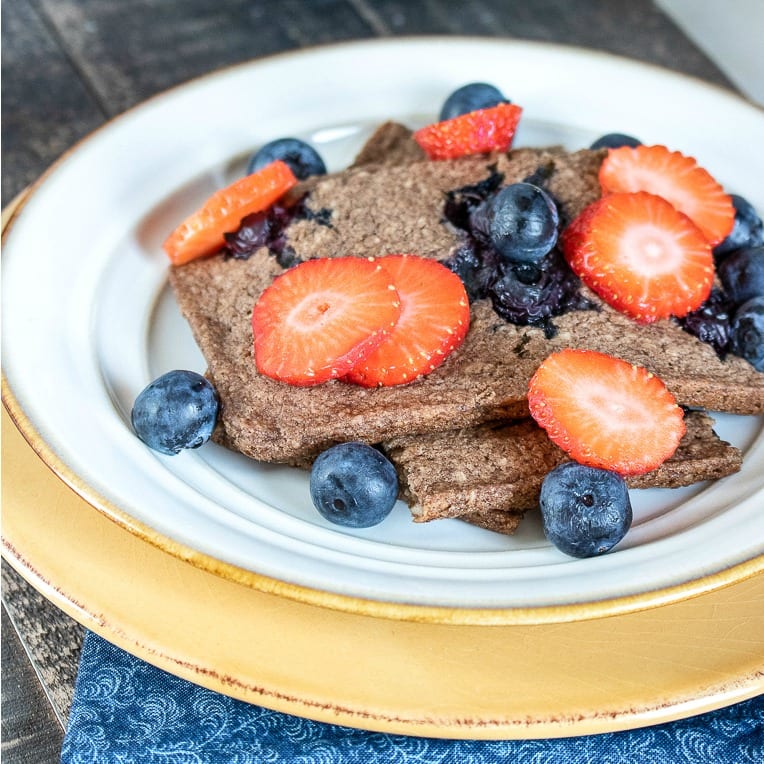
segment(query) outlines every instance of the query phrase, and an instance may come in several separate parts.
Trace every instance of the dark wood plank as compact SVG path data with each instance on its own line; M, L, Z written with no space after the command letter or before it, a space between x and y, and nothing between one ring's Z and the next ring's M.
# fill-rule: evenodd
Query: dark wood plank
M4 560L1 567L2 580L2 604L22 641L25 652L33 665L49 699L52 711L63 726L68 716L71 705L81 646L85 631L82 626L67 616L16 573Z
M61 154L80 138L86 135L103 121L104 115L39 15L23 0L2 3L2 174L2 205L6 204L27 185L36 179Z
M46 697L6 611L3 606L2 611L2 744L0 750L4 764L44 764L58 762L64 734L63 728L57 720L50 703Z
M378 32L372 25L368 18L359 14L354 4L345 0L313 0L309 2L302 0L284 0L271 5L265 4L269 9L267 20L279 27L283 26L293 40L301 47L358 39L365 39L375 36Z
M292 0L280 2L252 2L248 0L185 0L181 2L160 2L156 0L122 3L111 0L32 0L55 30L70 57L109 115L114 115L155 94L191 78L243 61L309 45L371 36L375 33L347 0L313 0L309 3Z
M734 89L732 83L712 61L686 37L670 18L657 8L651 0L553 0L473 0L469 3L456 0L425 0L413 3L402 0L354 0L355 4L377 20L381 28L396 34L429 34L433 33L507 37L558 43L601 50L663 66Z

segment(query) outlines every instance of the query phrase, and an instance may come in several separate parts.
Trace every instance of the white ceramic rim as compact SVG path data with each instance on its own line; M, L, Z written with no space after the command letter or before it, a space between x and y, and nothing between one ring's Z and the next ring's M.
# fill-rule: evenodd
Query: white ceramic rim
M522 82L495 75L492 79L527 110L518 143L532 139L585 145L580 141L625 126L648 142L661 141L697 156L729 187L764 208L755 180L764 169L744 150L764 122L761 111L725 92L691 79L606 55L542 44L447 38L344 44L252 62L189 83L134 109L102 128L59 162L34 189L5 240L3 264L3 343L6 405L43 458L88 501L127 528L188 559L261 588L356 611L471 622L490 611L492 618L571 619L643 607L694 594L761 569L764 522L760 512L764 450L760 420L727 418L724 429L747 446L744 471L677 502L675 494L649 501L622 551L596 560L569 560L538 539L497 548L493 535L452 522L433 534L435 548L379 540L378 530L351 534L285 513L268 501L254 501L227 472L222 480L218 468L240 459L231 454L201 450L168 460L144 449L125 426L130 401L174 352L199 364L187 346L155 338L157 324L182 333L164 285L165 264L157 247L168 224L220 183L252 146L283 134L308 134L327 149L337 167L372 125L389 117L424 119L453 87L491 72L530 72ZM731 149L720 126L687 136L692 117L701 108L727 111L740 139ZM255 93L247 102L246 118L233 125L221 115L240 92ZM304 476L277 474L276 485L304 502ZM645 92L664 109L660 116L612 93ZM463 535L476 539L477 548L459 548ZM610 92L607 103L590 89L595 72L598 92ZM396 521L410 533L407 514L403 510ZM317 101L316 90L332 93L332 101ZM584 120L579 114L582 100L589 106ZM459 527L456 549L449 534ZM418 79L408 74L418 61ZM386 71L382 82L371 73Z

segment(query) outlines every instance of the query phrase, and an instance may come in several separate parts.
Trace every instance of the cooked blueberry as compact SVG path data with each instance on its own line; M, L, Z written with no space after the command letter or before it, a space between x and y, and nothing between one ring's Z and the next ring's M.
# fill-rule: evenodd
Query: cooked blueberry
M474 184L469 184L446 192L446 201L444 207L444 215L447 221L458 228L466 231L470 231L470 216L475 209L490 196L498 190L504 179L504 175L498 172L495 165L489 168L490 172L488 176Z
M502 316L513 323L521 325L535 324L559 312L557 281L555 277L558 272L541 270L531 266L535 270L505 268L491 286L490 292L495 310Z
M219 405L217 393L211 383L201 375L191 371L175 370L166 373L152 382L137 396L131 414L133 429L141 440L149 447L164 454L173 455L184 449L198 448L209 439L217 421Z
M501 264L498 269L498 276L490 287L489 292L494 310L503 318L515 324L543 327L549 339L557 332L548 320L569 310L582 310L591 309L593 304L580 295L580 282L557 250L553 250L536 263Z
M501 256L512 262L537 262L555 246L558 237L559 215L554 201L543 189L528 183L515 183L502 188L472 213L470 220L474 235L487 237Z
M268 143L261 147L251 158L247 170L250 174L276 160L282 160L290 167L297 178L303 180L310 176L326 174L326 167L324 161L315 149L303 141L293 138L281 138Z
M447 98L442 107L439 117L441 121L453 118L475 110L492 107L509 101L496 86L480 82L473 82L465 85L457 89Z
M721 289L713 288L707 300L697 309L689 313L678 321L686 331L714 347L718 355L723 359L728 351L732 316L734 312L734 304Z
M602 136L592 143L590 149L595 150L603 148L617 148L625 146L630 147L636 147L642 145L641 141L627 134L617 133L610 133Z
M738 309L733 320L731 330L731 351L751 363L757 371L764 371L764 297L760 296L751 299L741 305Z
M717 272L727 294L733 302L740 304L756 296L764 296L764 246L757 246L733 251L723 260L718 265Z
M270 244L274 222L271 210L267 210L251 214L242 219L237 231L224 234L226 255L237 259L247 259L259 249Z
M754 208L746 199L738 195L732 194L731 198L735 211L735 218L732 231L725 239L714 248L714 254L717 259L721 259L727 254L740 248L764 245L764 224Z
M472 241L465 241L443 264L459 276L464 284L468 297L471 302L488 296L490 285L496 280L498 264L498 257L494 250L481 247Z
M548 473L542 484L540 502L544 531L548 539L564 553L578 558L590 557L609 552L625 535L632 524L632 511L628 490L623 478L616 473L571 462L565 462Z
M294 220L307 220L323 226L331 227L331 210L324 208L313 210L308 205L309 193L298 201L287 206L276 203L266 211L254 213L242 219L239 228L234 232L224 234L225 244L224 255L236 259L247 259L262 247L268 247L269 251L283 268L289 268L301 260L288 241L287 229Z
M377 449L360 442L348 442L331 447L319 455L313 464L310 477L310 494L314 505L320 514L332 523L349 527L364 528L378 524L388 516L397 500L398 492L398 481L396 472L390 461Z

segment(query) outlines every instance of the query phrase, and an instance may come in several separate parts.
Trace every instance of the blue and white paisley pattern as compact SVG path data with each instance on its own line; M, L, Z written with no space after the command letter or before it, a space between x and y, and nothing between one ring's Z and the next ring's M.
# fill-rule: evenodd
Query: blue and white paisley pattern
M700 716L643 729L575 738L517 741L455 741L372 733L298 718L243 703L186 682L138 660L90 632L86 635L75 692L61 758L62 764L302 764L557 764L624 764L761 764L764 760L764 696Z

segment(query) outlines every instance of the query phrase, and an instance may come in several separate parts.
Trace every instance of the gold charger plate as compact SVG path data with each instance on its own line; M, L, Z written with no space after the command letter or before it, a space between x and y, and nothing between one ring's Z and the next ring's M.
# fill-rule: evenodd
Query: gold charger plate
M171 533L164 535L153 525L158 516L149 512L152 506L161 506L164 501L166 508L176 509L182 502L173 502L174 498L163 493L152 496L148 491L151 482L143 480L143 474L139 473L133 475L134 481L131 486L136 486L135 493L130 499L134 514L125 511L122 507L109 502L104 493L97 492L91 485L102 485L110 479L105 474L113 474L109 471L112 464L120 464L119 454L120 448L118 444L109 444L115 446L114 452L109 448L99 448L93 444L103 444L109 441L106 431L101 430L87 440L87 446L94 446L90 452L91 462L80 461L81 466L87 464L88 469L81 469L79 473L73 471L54 451L49 445L42 441L32 425L27 419L20 402L16 400L15 395L20 395L20 401L24 399L23 375L18 375L17 382L19 389L14 391L3 379L3 399L14 420L42 458L67 484L71 486L96 508L107 515L120 526L127 529L147 541L184 560L192 563L197 567L233 581L245 584L262 592L278 594L282 597L324 607L342 610L359 615L370 615L394 619L408 620L420 622L425 621L445 624L446 623L466 625L499 625L553 623L574 620L584 620L593 618L617 615L663 605L709 592L713 589L723 587L745 579L764 571L764 556L760 552L760 546L755 546L759 535L751 532L751 527L743 523L738 524L739 536L720 535L718 526L704 538L701 543L686 543L683 548L673 547L672 555L667 553L672 547L664 547L657 566L662 575L664 571L663 563L667 561L666 567L678 574L676 578L668 577L648 578L654 567L642 557L642 562L633 566L626 575L621 571L620 583L635 583L635 588L624 588L612 582L609 576L604 576L600 573L582 583L575 575L567 576L563 574L558 578L544 576L535 578L533 585L527 585L523 591L528 593L529 598L521 601L534 603L538 594L537 588L548 587L545 599L537 600L552 604L532 607L464 607L465 599L452 595L440 601L452 603L456 602L456 606L440 607L432 604L433 599L421 597L414 602L410 602L411 592L420 592L419 587L428 583L427 578L434 582L439 579L427 570L421 581L414 578L401 578L405 583L414 582L406 589L399 588L394 595L386 596L386 585L394 579L394 566L379 569L388 571L383 577L380 573L380 581L374 581L372 586L359 590L377 592L380 596L368 597L352 595L360 589L341 585L335 586L336 582L342 580L341 576L345 574L345 581L353 581L353 573L361 568L351 569L349 575L343 571L337 573L336 568L319 580L317 576L294 574L295 562L301 558L294 554L287 558L284 565L284 558L276 559L282 566L272 565L272 559L262 563L259 570L249 570L245 563L241 568L231 564L229 560L249 560L257 557L258 552L266 556L276 549L280 549L277 544L264 544L258 548L250 546L242 557L241 550L230 554L226 542L233 547L238 539L234 532L227 536L215 537L216 524L199 525L197 521L204 517L203 512L192 515L174 515L175 524ZM223 74L214 74L207 78L202 78L193 84L179 88L177 94L190 99L189 103L198 104L199 98L208 99L212 93L219 99L222 94L239 92L242 83L239 77L246 72L247 82L256 82L270 93L274 88L273 84L276 80L270 66L277 66L279 71L285 66L296 67L296 71L303 72L309 70L316 71L316 67L320 65L319 79L328 71L332 72L343 71L339 63L363 59L364 65L373 69L383 60L389 64L395 63L395 70L399 79L408 83L410 76L410 67L408 62L420 60L424 48L440 48L445 41L429 40L425 41L413 39L405 42L380 42L372 45L351 43L341 46L330 46L315 53L292 53L277 57L269 62L254 62L251 69L246 65L234 68ZM544 63L544 67L536 67L544 77L547 85L558 85L558 80L548 73L555 70L554 66L550 67L550 60L564 61L576 71L599 71L604 60L610 63L609 72L614 67L625 73L629 72L641 81L645 79L662 84L672 98L678 89L684 94L691 93L690 100L702 99L703 104L710 97L713 103L720 98L729 108L728 100L731 96L710 90L705 85L688 80L678 80L687 87L669 87L671 81L676 85L675 78L667 77L670 82L666 81L667 74L661 76L657 70L653 70L611 57L603 58L590 52L567 50L561 47L521 43L506 44L501 42L490 44L482 40L467 40L454 47L454 40L449 37L448 44L453 55L453 51L467 51L475 53L479 49L482 55L489 55L497 60L504 61L517 59L526 63L537 58ZM118 130L127 129L126 135L136 140L141 136L141 129L151 125L145 122L146 110L160 120L168 120L177 110L177 102L171 109L168 105L162 108L162 104L171 104L175 102L163 100L161 95L152 105L138 107L132 116L124 115L119 118L119 124L115 126ZM144 201L148 205L151 199L164 198L168 191L177 189L169 175L158 173L164 180L158 185L147 188L142 184L146 175L153 177L158 176L156 169L146 156L142 158L150 165L130 187L141 190L132 192L141 199L140 214L145 215ZM45 313L46 322L35 322L29 313L22 311L15 313L9 309L8 315L19 319L17 326L32 324L38 327L67 326L67 322L60 321L60 312L50 316ZM123 361L116 350L115 356L108 359L100 358L100 364L107 369L102 376L103 387L108 389L99 391L111 394L123 383L108 373L108 368L112 362L119 369ZM56 337L53 341L47 333L26 335L25 347L38 349L51 342L57 347L67 346L68 339ZM92 150L93 144L101 148L105 145L111 147L111 152L107 152L113 160L114 134L110 133L111 128L107 127L86 139ZM564 108L554 117L563 120L555 129L572 129L577 130L576 109L570 110L571 103L563 101ZM102 273L88 269L89 279L98 276L99 284L118 290L126 283L133 283L121 280L126 275L120 271L106 279ZM511 593L513 584L510 579L505 580L497 577L493 584L499 583L495 593L480 600L490 605L496 602L502 603L505 593ZM55 413L69 410L69 404L77 400L81 406L83 400L77 396L76 384L67 389L71 398L56 399L56 408L47 410L51 421L55 420ZM409 94L396 106L400 113L413 113L406 98L413 98L419 109L422 97L419 84L412 90L401 87L399 97L405 92ZM68 423L70 430L63 429L58 432L59 446L69 439L68 448L60 449L72 455L75 450L72 439L79 428L75 419ZM82 362L90 362L89 352L94 352L99 357L103 355L87 342L78 342L76 354ZM25 381L29 382L33 381L31 376L34 369L49 362L48 358L33 354L31 362L27 359L25 368L30 375ZM725 541L728 548L731 547L731 553L723 557L724 562L720 563L718 558L711 560L717 546L716 542L718 538L723 539L722 546ZM301 119L305 118L310 125L323 124L326 106L322 101L320 112L311 116L309 120L305 117L304 110L298 110ZM92 413L92 422L99 422L101 415L110 422L115 409L106 406L101 410L94 409ZM85 178L78 177L70 178L66 185L67 196L71 193L70 189L79 187L82 182L89 183L91 174L87 173ZM75 322L84 335L91 336L93 326L84 320L85 316L80 313ZM605 590L614 596L596 596L593 592L598 583L607 581L609 585ZM37 276L32 265L30 272L23 272L29 280L23 282L21 291L16 290L13 294L23 294L23 284L33 283ZM101 337L100 341L110 347L120 347L120 342L113 337ZM567 592L565 597L554 599L561 594L560 590L565 581L574 582ZM98 216L99 220L108 219L115 209L109 206ZM19 257L15 257L16 262L33 263L37 261L24 258L24 251L19 251ZM742 548L748 550L753 549L757 555L753 557L736 554ZM32 385L39 400L44 400L46 392L44 388L40 389ZM74 302L78 305L88 305L90 299L96 299L89 293L85 298ZM58 284L53 284L54 290L47 304L57 304L56 294ZM224 141L226 159L235 152L228 142ZM683 550L690 550L692 559L685 566L686 560L680 556ZM112 455L100 463L101 473L97 465L99 452ZM412 563L407 567L411 570L416 570L418 560L414 557L406 557ZM757 515L753 514L754 501L750 501L747 506L753 517L750 521L755 524ZM45 180L54 180L58 176L53 168L50 173L37 188L44 184ZM31 248L27 245L27 250L33 250L37 247L44 246L50 251L46 243L35 242ZM436 83L441 74L439 67L435 65L433 73ZM358 115L348 118L356 127L360 126L357 120ZM140 217L138 208L133 208L130 219L132 220L136 215ZM362 77L353 81L365 86L367 79ZM261 573L260 570L277 571L269 577ZM14 364L9 363L7 369L14 371L17 358L13 358ZM537 112L543 123L545 112L543 108ZM253 139L251 135L247 135L246 145L250 146ZM617 564L611 560L603 562L604 567L612 563L617 569ZM124 213L125 209L121 201L118 207L120 214ZM78 161L70 156L73 160L69 166L79 166ZM73 153L84 147L87 157L88 146L74 148ZM342 121L338 115L332 112L332 119ZM748 471L755 473L758 462ZM326 550L333 552L337 551L328 544ZM665 585L672 581L680 581L677 585ZM732 565L731 560L743 560L738 564ZM135 277L134 271L129 271L127 276ZM83 414L91 414L84 405ZM451 579L447 576L444 580L447 586ZM713 550L707 555L702 553L706 549ZM21 350L20 343L13 346L17 350ZM11 255L11 262L15 261L9 249L6 253ZM177 540L179 538L187 539L185 544ZM120 475L112 475L119 483ZM742 121L748 113L744 108ZM144 310L146 306L142 302L139 309ZM347 151L343 156L352 155L352 151ZM388 66L387 72L392 74L393 69ZM13 300L7 300L7 305L13 305ZM215 539L212 544L208 543L211 536ZM534 86L532 92L538 92L538 87ZM343 144L343 152L350 147ZM45 421L44 413L38 421ZM67 381L67 374L65 370L63 379ZM135 441L131 438L131 445L135 447ZM104 169L99 163L98 172ZM67 259L55 258L65 263ZM296 535L297 541L305 540ZM434 83L427 88L438 87ZM514 592L521 591L515 585ZM541 566L528 566L533 567L541 570ZM573 122L569 125L569 118L573 118ZM453 566L450 573L455 576ZM489 580L487 574L482 580ZM6 322L7 327L14 321ZM110 165L112 171L117 166ZM24 357L24 353L19 353L19 357ZM446 564L441 564L441 568L446 568ZM466 581L456 581L457 585ZM75 247L74 257L78 256ZM302 74L300 81L305 82ZM382 56L379 60L373 56ZM184 173L186 172L184 155ZM88 167L90 172L96 169ZM75 376L75 382L81 380ZM121 404L115 398L114 403ZM613 105L608 102L608 109ZM158 113L154 108L161 108ZM755 124L759 124L758 120L754 119ZM70 368L65 362L65 369ZM183 533L176 533L181 528ZM8 338L16 336L11 333ZM209 536L203 535L206 530ZM221 506L225 506L225 502L221 502ZM167 529L167 525L159 525ZM176 96L168 95L169 99ZM639 559L632 556L631 560ZM194 89L202 87L201 91ZM66 159L61 163L66 165ZM122 403L128 403L126 398ZM117 151L117 155L124 153ZM452 565L450 559L447 564ZM49 279L48 286L52 285ZM203 528L200 532L197 527ZM669 541L665 538L660 541ZM371 555L370 560L375 561ZM11 342L5 347L10 347ZM133 463L128 459L128 464ZM142 295L147 294L143 290ZM761 486L755 486L757 490ZM306 553L305 558L310 557ZM206 90L208 84L210 89ZM82 336L78 335L81 341ZM258 93L262 94L258 88ZM8 269L12 273L12 268Z
M176 675L248 702L321 721L386 732L453 738L538 738L588 734L633 728L689 716L752 697L764 691L764 579L759 562L724 571L681 590L682 601L639 611L645 602L626 603L627 610L592 620L553 623L455 624L388 619L323 607L260 590L231 576L216 575L214 566L193 564L124 529L69 488L37 456L3 410L3 556L27 580L73 618L129 652ZM27 423L22 430L39 451L46 451Z
M261 592L186 563L119 527L73 492L39 459L3 409L2 444L3 555L22 576L69 615L113 643L156 666L208 688L273 709L321 721L392 733L453 738L538 738L588 734L627 729L689 716L752 697L764 691L764 575L758 574L740 582L685 601L644 611L586 621L537 625L466 626L398 621L326 609Z

